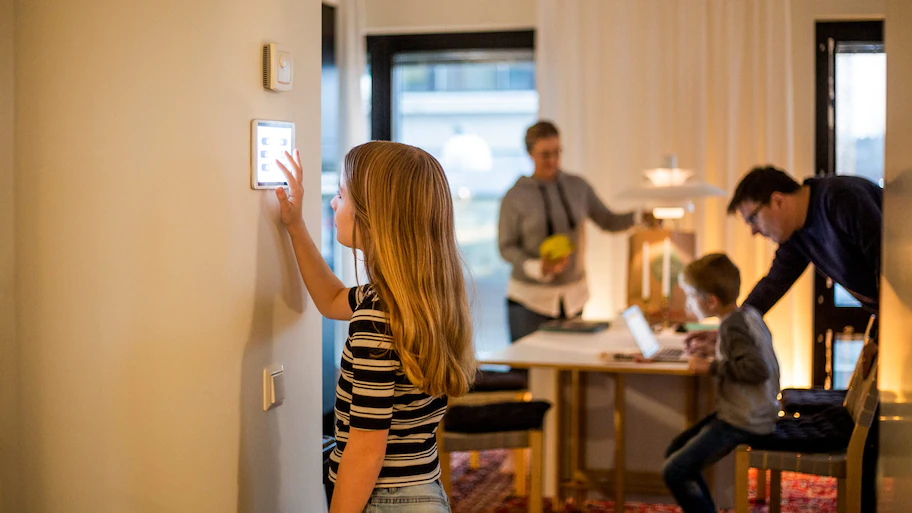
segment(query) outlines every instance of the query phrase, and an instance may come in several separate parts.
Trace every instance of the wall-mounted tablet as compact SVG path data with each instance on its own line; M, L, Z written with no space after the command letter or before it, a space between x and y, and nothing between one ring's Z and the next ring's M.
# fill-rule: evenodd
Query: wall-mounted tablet
M251 121L251 188L256 189L274 189L286 185L286 177L276 163L277 158L286 162L285 151L293 155L295 138L295 126L293 122L255 119Z

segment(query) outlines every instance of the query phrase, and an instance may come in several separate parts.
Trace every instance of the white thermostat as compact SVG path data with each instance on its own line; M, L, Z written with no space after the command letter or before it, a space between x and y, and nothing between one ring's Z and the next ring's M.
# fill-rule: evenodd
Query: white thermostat
M270 43L263 46L263 84L265 88L275 91L288 91L292 89L293 79L293 58L290 52L285 48L275 44Z
M286 178L283 172L276 162L277 159L286 163L286 167L290 166L284 152L293 154L295 137L295 126L293 122L254 119L251 123L251 188L256 189L273 189L287 185Z

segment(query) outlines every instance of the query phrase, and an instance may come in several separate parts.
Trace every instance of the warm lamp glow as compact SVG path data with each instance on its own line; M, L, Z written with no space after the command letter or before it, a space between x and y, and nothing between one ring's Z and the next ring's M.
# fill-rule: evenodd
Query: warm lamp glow
M682 207L657 207L652 210L653 216L657 219L680 219L684 217L685 213L685 209Z
M649 179L653 186L660 187L671 187L684 185L687 180L693 175L692 171L683 169L673 168L657 168L644 171L644 175Z

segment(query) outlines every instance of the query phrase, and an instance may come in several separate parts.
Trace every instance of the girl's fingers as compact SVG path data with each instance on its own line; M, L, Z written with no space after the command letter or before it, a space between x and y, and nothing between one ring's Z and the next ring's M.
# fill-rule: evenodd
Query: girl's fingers
M276 162L284 174L289 185L296 183L294 177L284 164L280 161L276 159Z
M276 195L281 204L287 203L288 201L287 195L283 187L280 187L276 189Z
M286 157L288 161L294 169L294 177L298 183L303 183L303 174L302 167L300 163L300 156L298 150L295 150L295 155L293 156L287 151L284 152Z

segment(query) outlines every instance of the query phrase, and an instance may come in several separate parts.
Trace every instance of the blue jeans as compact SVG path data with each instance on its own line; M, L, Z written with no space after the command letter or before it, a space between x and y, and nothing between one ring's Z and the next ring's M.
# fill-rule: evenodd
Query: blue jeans
M369 513L450 513L451 511L447 497L439 480L429 484L388 488L375 488L363 512Z
M758 436L719 420L713 413L679 435L667 449L663 473L665 483L684 513L715 513L716 509L709 489L703 476L703 469L715 463L731 452L739 445L754 440Z

